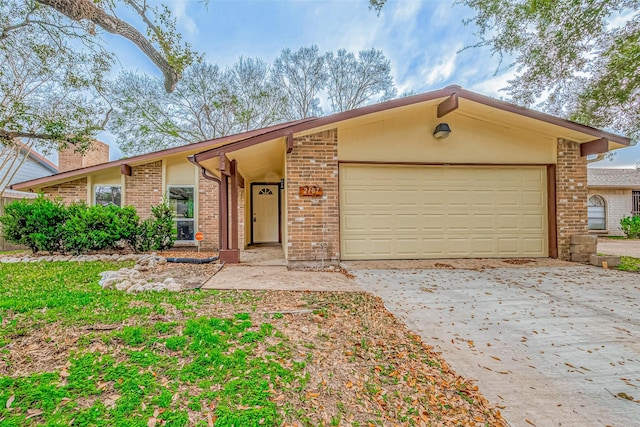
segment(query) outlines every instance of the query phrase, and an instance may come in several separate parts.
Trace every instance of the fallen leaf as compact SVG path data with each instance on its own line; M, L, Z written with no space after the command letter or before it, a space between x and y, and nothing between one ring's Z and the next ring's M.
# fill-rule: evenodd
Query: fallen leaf
M11 405L15 399L15 395L11 395L8 399L5 406L8 410L11 406Z
M525 419L525 423L526 422L531 425L535 426L535 424L531 421L527 419Z
M41 415L42 413L42 411L37 409L28 409L27 412L27 417L24 419L28 419Z
M157 423L157 419L154 417L152 417L148 419L147 426L150 427L155 427Z

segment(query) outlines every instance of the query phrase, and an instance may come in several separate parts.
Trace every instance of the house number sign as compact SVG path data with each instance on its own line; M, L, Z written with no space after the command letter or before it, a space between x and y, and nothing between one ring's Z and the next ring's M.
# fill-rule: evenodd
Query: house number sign
M323 195L323 191L322 187L316 186L312 186L309 185L305 186L300 186L299 189L299 195L302 196L308 196L312 197L317 196L321 196Z

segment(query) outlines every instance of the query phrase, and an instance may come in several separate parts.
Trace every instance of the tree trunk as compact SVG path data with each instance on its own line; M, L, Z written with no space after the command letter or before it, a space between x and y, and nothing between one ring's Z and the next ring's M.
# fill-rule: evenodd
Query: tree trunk
M180 76L161 53L150 43L148 39L131 25L109 14L99 7L91 0L35 0L39 3L52 8L71 19L75 21L89 20L106 31L113 34L119 35L128 39L140 48L140 49L160 70L163 74L165 87L166 91L170 93L174 90Z

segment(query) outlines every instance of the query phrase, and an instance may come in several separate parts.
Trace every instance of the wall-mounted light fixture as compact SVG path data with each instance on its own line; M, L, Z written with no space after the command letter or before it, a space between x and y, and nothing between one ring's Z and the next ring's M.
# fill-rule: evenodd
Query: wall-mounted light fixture
M450 135L451 131L450 126L446 123L439 123L435 128L434 132L433 133L434 138L438 139L442 139L446 138Z

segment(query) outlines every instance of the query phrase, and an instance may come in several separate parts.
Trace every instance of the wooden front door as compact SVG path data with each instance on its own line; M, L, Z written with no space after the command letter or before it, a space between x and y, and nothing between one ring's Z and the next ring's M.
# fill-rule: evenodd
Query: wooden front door
M279 184L252 184L252 243L276 243L280 241L279 224Z

